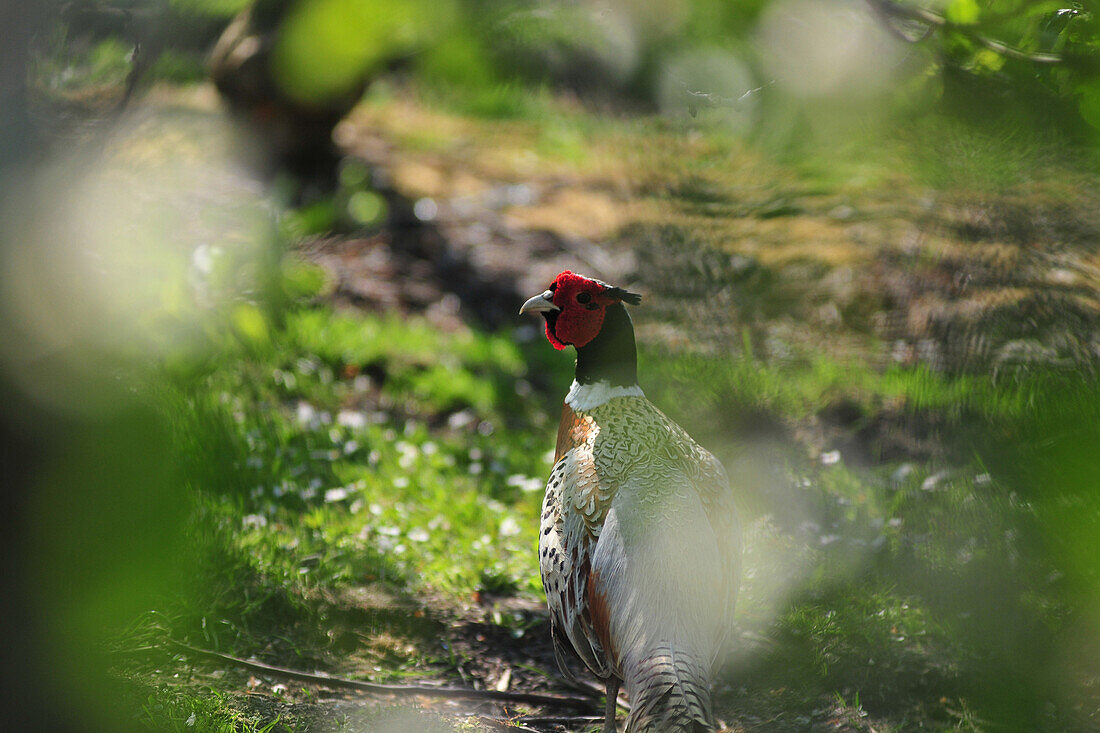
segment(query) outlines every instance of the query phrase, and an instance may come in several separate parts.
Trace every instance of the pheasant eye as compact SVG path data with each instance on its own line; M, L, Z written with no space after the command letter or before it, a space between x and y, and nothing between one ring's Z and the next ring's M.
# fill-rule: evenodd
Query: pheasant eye
M586 304L590 302L592 297L590 293L586 291L583 291L578 294L576 298L577 302L582 304Z

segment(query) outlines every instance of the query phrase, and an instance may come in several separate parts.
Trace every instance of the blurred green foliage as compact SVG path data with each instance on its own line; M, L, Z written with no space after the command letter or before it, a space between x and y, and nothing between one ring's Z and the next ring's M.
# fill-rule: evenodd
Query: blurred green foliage
M44 349L38 360L3 374L46 414L48 461L29 486L28 540L37 639L79 708L105 716L86 727L118 731L134 718L148 729L262 729L229 701L172 687L153 671L179 662L161 657L129 667L103 647L159 646L168 638L303 666L337 669L353 654L375 654L380 678L452 669L432 620L411 622L406 608L366 609L338 601L339 593L375 584L398 598L540 592L531 550L557 404L570 376L568 359L509 330L443 329L424 318L346 313L322 304L330 284L322 270L284 255L288 242L345 227L377 231L390 213L362 166L349 165L337 194L272 220L248 207L176 209L150 204L151 176L127 196L95 198L90 209L121 212L121 227L79 233L132 245L108 264L129 274L105 288L117 309L95 310L69 280L35 292L59 307L31 325L2 326L10 344L42 322L80 332L77 347ZM746 519L776 507L780 524L755 544L761 556L784 542L800 543L813 572L778 612L748 592L743 619L777 624L776 643L748 663L745 710L781 704L789 716L819 693L856 697L855 708L909 716L915 694L931 709L917 724L1035 731L1083 727L1071 709L1100 626L1098 432L1100 401L1094 372L1039 365L1008 378L914 367L858 365L814 352L771 361L754 355L747 331L739 354L704 355L643 345L641 371L648 395L751 479L755 445L728 438L787 435L842 409L856 430L876 430L885 414L928 426L946 452L910 466L872 455L871 467L778 449L776 473L747 489ZM663 111L644 130L700 139L709 152L653 184L660 196L681 196L715 219L797 217L802 193L858 179L857 194L889 180L883 160L917 161L916 179L929 186L1000 191L1028 182L1038 168L1093 167L1100 108L1098 8L1092 3L954 0L941 8L943 24L889 15L928 38L893 57L889 84L863 89L869 61L827 95L787 85L762 39L769 22L788 32L806 4L712 0L614 3L306 0L295 4L280 33L274 67L291 93L304 101L357 91L360 78L399 65L422 97L476 117L523 117L539 123L536 151L556 164L588 161L590 134L614 123L581 109L562 113L551 101L562 90L597 109ZM112 36L75 53L80 63L39 67L66 90L119 80L126 74L127 42ZM779 152L792 166L798 186L720 187L740 138ZM173 0L174 12L226 20L245 5L238 0ZM195 79L194 59L167 52L151 73L174 80ZM106 671L121 668L134 685L116 716L99 703L117 692ZM376 653L369 637L380 630L399 634L409 649ZM46 228L22 253L38 254L67 239ZM454 144L446 135L409 132L434 151ZM848 5L834 11L842 34L863 13ZM521 636L532 619L504 614L498 624ZM139 170L154 154L139 149L118 168ZM189 150L188 137L162 129L170 148ZM1058 54L1057 64L1028 57Z
M781 147L796 144L825 121L843 119L846 133L879 119L887 127L936 112L992 132L1021 125L1033 136L1054 127L1081 143L1095 144L1100 126L1100 13L1093 0L1065 3L1022 0L955 0L943 6L878 0L827 7L800 0L780 0L731 3L720 0L662 0L650 4L621 0L605 4L530 0L424 2L420 0L264 0L281 8L271 68L291 97L310 104L361 91L361 83L395 64L410 68L437 93L457 101L465 111L497 117L536 114L524 101L528 91L545 87L570 89L595 102L608 96L669 111L683 105L697 113L718 108L720 117L742 117L759 139L776 139L775 128L791 130L779 139ZM241 0L174 0L165 7L136 0L128 5L145 12L174 13L173 18L226 18L247 5ZM796 34L800 17L808 23L823 21L820 46L808 47ZM155 73L183 79L194 67L180 61L164 61ZM721 59L711 70L685 71L684 59L702 54ZM811 90L789 86L783 64L800 64ZM827 145L836 128L821 130L817 145ZM106 47L96 55L118 64L118 55ZM832 67L833 78L816 83L814 78Z
M284 21L279 33L272 62L274 71L287 93L294 98L308 102L334 98L355 89L363 75L374 73L378 65L400 55L417 50L449 25L447 3L430 3L405 0L305 0L294 7Z
M229 18L242 10L250 4L251 0L169 0L169 5L181 13L189 13L224 18Z

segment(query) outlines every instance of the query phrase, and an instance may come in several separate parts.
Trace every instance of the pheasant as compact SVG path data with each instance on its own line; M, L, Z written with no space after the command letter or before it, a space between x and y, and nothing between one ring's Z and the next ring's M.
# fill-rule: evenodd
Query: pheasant
M640 304L640 295L567 271L558 275L547 290L524 303L519 313L536 312L544 316L546 336L555 350L574 345L577 355L575 379L565 399L552 469L543 503L539 545L540 571L550 610L552 636L558 664L568 676L566 661L570 648L607 686L607 702L603 733L615 733L616 692L624 682L631 701L626 733L649 731L694 733L716 730L710 695L712 675L727 642L740 575L741 541L733 495L723 465L645 398L637 382L636 348L632 322L623 303Z

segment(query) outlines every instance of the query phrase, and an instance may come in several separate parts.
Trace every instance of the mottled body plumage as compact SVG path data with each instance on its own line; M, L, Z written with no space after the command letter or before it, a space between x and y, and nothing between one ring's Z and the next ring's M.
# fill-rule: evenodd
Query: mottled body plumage
M560 661L570 648L599 676L625 679L634 707L627 731L713 730L709 690L710 677L730 627L740 560L740 540L727 477L720 463L643 396L615 397L586 411L564 406L554 465L545 495L540 532L540 566L551 613L555 646Z

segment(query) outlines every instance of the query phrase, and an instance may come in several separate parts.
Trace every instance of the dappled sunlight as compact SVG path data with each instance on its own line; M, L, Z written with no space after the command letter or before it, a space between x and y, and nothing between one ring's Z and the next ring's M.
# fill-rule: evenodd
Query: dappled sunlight
M579 684L559 675L539 566L542 503L574 353L549 348L542 322L517 316L518 306L568 268L642 295L632 312L644 395L725 464L740 515L744 562L729 644L714 683L714 715L726 731L1094 730L1100 675L1100 500L1095 447L1100 441L1100 187L1098 183L1100 12L1093 0L1065 8L1022 1L655 0L94 0L51 14L16 8L1 40L15 71L0 78L0 413L14 468L3 589L29 628L12 640L30 668L15 675L16 727L277 732L524 729L558 733L599 724L601 682L572 660ZM677 489L629 529L652 551L626 573L629 636L650 641L692 620L719 639L723 597L708 503ZM684 570L681 584L656 571L662 561Z

